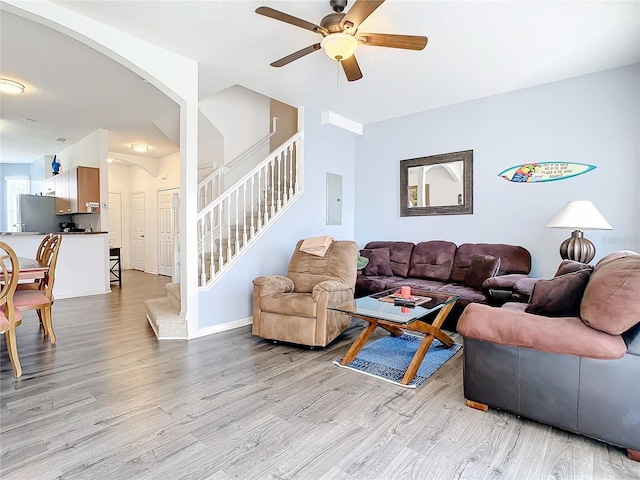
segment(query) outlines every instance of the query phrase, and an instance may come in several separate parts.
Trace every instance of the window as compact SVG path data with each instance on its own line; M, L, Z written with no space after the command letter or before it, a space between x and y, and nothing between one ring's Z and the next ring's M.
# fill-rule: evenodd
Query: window
M6 186L5 190L6 194L6 232L19 231L18 222L18 207L17 203L18 199L17 194L30 194L30 181L29 177L21 176L5 176L5 182Z

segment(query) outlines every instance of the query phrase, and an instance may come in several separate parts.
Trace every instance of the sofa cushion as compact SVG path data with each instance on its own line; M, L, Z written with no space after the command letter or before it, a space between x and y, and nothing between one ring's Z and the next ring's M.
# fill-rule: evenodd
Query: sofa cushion
M503 308L498 308L474 303L466 307L458 322L458 332L465 337L504 345L529 348L553 353L600 359L613 359L622 358L627 350L625 343L620 335L610 335L588 327L577 317L567 317L551 318Z
M359 296L364 296L369 295L380 292L386 289L387 281L396 277L376 276L369 276L361 275L357 277L356 286L356 294Z
M412 254L408 273L408 277L426 279L436 280L445 282L449 280L457 247L454 243L446 241L428 241L416 244Z
M554 276L555 277L581 270L588 270L592 271L593 267L587 264L573 260L565 259L560 264Z
M483 289L488 289L513 290L519 281L526 279L531 279L525 274L505 274L491 277L484 281L482 285Z
M453 283L464 283L473 256L477 254L490 255L501 258L500 269L498 273L500 275L517 273L522 274L528 274L531 269L531 257L530 252L523 247L505 244L483 244L485 243L473 244L467 243L461 245L457 248L450 279Z
M384 248L366 249L360 250L360 255L367 258L369 261L362 271L363 275L368 276L392 276L393 274L391 267L389 248Z
M383 248L388 247L390 252L391 268L394 276L407 277L412 253L413 249L415 245L411 242L393 241L373 241L364 246L367 249Z
M496 276L500 266L500 258L489 255L482 255L478 254L473 256L470 265L469 270L465 279L465 284L468 286L478 290L482 290L484 281L491 277Z
M596 265L596 268L601 266L610 261L632 255L638 255L638 253L633 251L625 250L619 250L606 255L599 260Z
M640 254L630 254L625 256L614 258L604 262L599 262L592 274L584 294L580 308L580 315L584 323L594 328L610 334L620 334L631 328L640 321Z
M533 314L556 317L578 316L580 312L580 303L591 274L591 270L580 270L570 273L564 274L549 280L539 279L535 285L525 312Z
M455 303L459 306L464 306L472 302L476 303L487 304L487 297L481 292L471 287L457 284L445 284L437 289L437 293L447 293L455 295L460 295L460 299Z

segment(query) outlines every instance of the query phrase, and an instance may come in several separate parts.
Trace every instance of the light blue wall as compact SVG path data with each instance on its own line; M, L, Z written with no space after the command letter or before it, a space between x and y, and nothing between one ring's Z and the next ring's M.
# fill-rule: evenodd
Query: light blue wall
M8 231L8 228L6 224L6 186L5 177L10 176L21 176L30 177L30 164L24 164L0 163L0 231Z
M283 275L297 241L310 236L332 235L336 240L354 240L354 170L355 156L354 135L331 125L321 125L319 113L306 108L304 123L304 193L237 263L211 290L199 292L199 328L204 328L250 317L252 313L252 279L258 276L278 274ZM342 226L326 225L326 172L342 175L343 196Z
M561 242L570 236L570 230L546 229L545 224L570 200L591 200L613 227L613 231L586 231L585 236L595 243L597 251L595 261L611 251L626 249L640 251L640 64L607 71L433 110L365 126L364 135L356 140L355 226L356 240L361 247L371 240L405 240L415 242L440 239L461 243L497 242L522 245L531 251L533 259L533 275L545 277L552 276L560 260L558 249ZM474 215L399 217L399 160L468 149L474 150ZM546 161L577 162L598 166L595 170L570 179L537 184L518 184L505 181L497 174L507 168L521 163Z

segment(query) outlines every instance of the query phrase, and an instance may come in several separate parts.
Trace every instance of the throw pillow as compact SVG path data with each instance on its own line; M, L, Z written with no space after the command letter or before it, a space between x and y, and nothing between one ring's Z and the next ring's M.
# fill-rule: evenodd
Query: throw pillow
M614 335L621 334L640 322L640 255L630 252L622 256L613 256L605 262L601 260L597 265L590 279L584 294L580 308L580 316L585 324L595 329Z
M359 252L364 257L368 258L369 262L362 270L362 274L368 276L393 276L390 259L390 252L389 248L378 248L374 249L364 249Z
M551 317L564 317L579 316L580 312L580 303L591 274L591 270L587 269L565 274L549 280L538 280L535 285L525 312L540 315Z
M484 281L496 275L500 267L500 258L489 255L483 255L477 254L472 257L469 269L465 279L465 284L470 287L474 288L478 290L482 290L482 285Z
M581 270L588 270L593 271L593 267L587 264L567 259L566 259L561 262L554 276L555 277Z

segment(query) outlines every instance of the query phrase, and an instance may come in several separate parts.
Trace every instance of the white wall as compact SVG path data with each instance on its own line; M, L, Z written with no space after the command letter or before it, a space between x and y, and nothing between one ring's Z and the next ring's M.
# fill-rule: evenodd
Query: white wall
M109 183L108 188L109 192L122 194L123 216L123 241L122 256L123 268L131 268L131 252L130 248L131 234L131 223L130 202L131 192L144 192L145 206L145 271L156 274L158 270L158 248L157 196L158 190L170 188L180 188L180 154L176 153L158 159L158 176L154 176L139 166L126 166L109 163L108 172Z
M84 229L92 222L94 231L108 231L109 220L108 219L108 209L102 208L108 201L108 184L105 175L108 153L108 131L104 129L98 129L82 139L57 153L57 158L61 165L61 172L69 170L74 167L83 166L95 167L100 169L100 201L101 207L99 215L90 215L89 219L82 215L73 215L73 221L82 224Z
M30 164L30 186L32 194L45 194L45 178L51 176L51 164L53 157L52 155L45 155Z
M224 157L223 162L226 164L234 160L261 139L267 136L270 130L270 99L262 95L237 85L220 92L199 102L200 110L211 122L222 135L224 142ZM225 188L229 187L254 166L266 157L269 152L268 144L260 150L234 169L225 169ZM221 161L216 160L216 164L221 165Z
M284 274L297 240L312 236L331 235L338 240L354 240L354 135L331 125L320 125L320 113L305 108L304 115L304 193L211 290L200 292L199 306L199 326L202 333L214 326L251 317L252 299L252 279L258 276L277 274ZM343 175L343 224L338 226L326 226L326 172Z
M522 245L532 252L534 276L551 277L560 261L559 246L571 231L545 228L546 223L570 200L591 200L613 227L614 231L586 231L585 236L595 243L597 251L595 261L609 252L621 249L640 251L639 197L640 163L640 65L625 67L437 109L365 126L364 135L356 140L356 238L361 246L372 240L405 240L415 242L440 239L461 243L496 242ZM470 215L399 217L399 160L469 149L474 151L474 213ZM596 169L577 177L539 184L518 184L506 181L497 175L503 170L518 164L545 161L575 162L596 165Z

